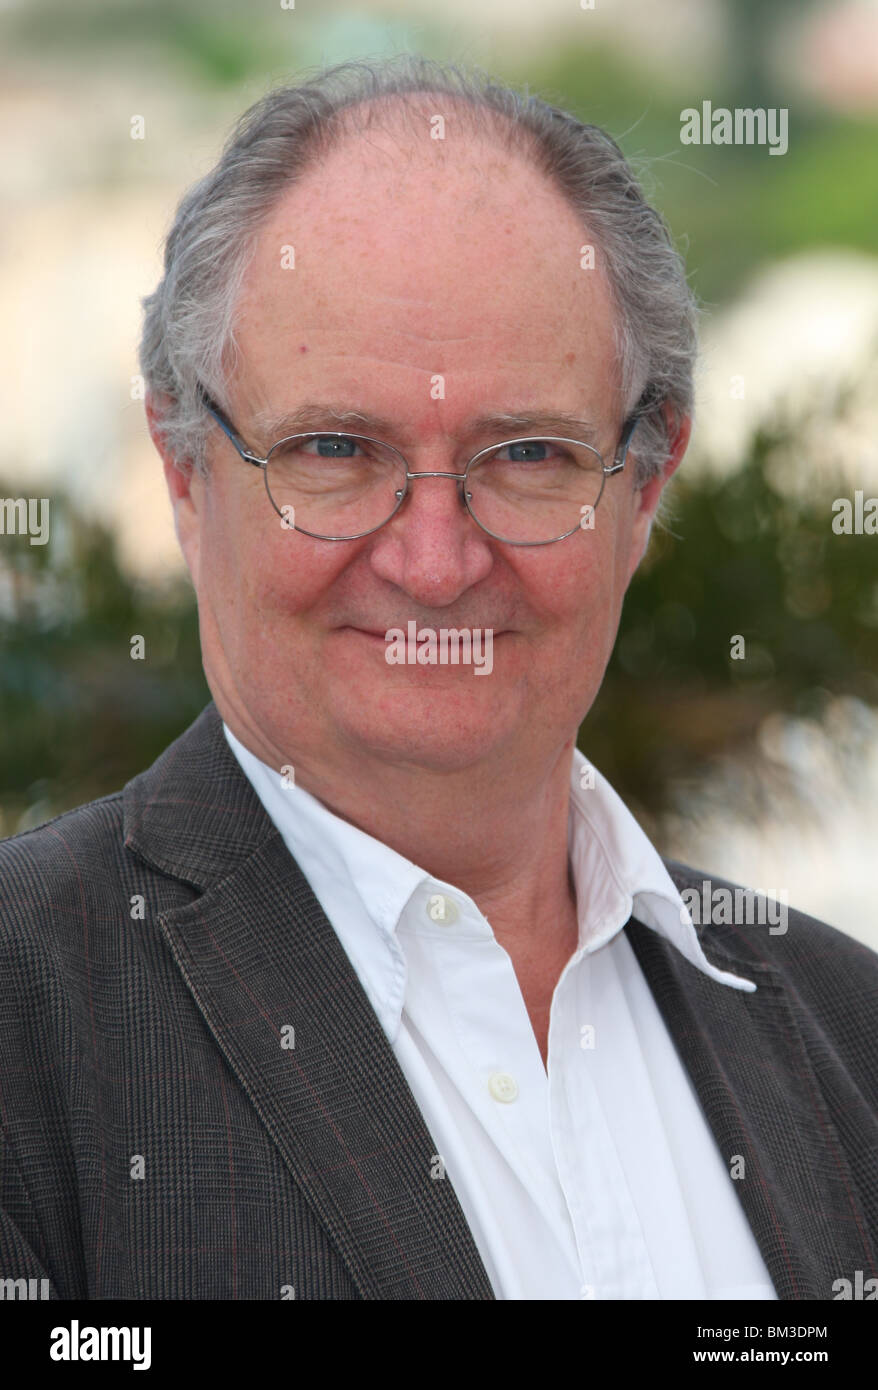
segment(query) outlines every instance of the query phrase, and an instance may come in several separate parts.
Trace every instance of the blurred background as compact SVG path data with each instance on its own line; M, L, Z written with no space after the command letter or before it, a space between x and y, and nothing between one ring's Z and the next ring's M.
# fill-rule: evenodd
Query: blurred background
M616 653L579 743L630 806L662 852L740 883L788 895L788 901L878 948L878 903L870 863L878 831L878 535L834 533L833 500L878 497L878 3L874 0L662 0L597 0L592 10L575 0L295 0L80 0L0 2L0 186L6 211L0 227L1 380L0 498L49 498L51 541L35 546L25 534L0 534L0 832L7 836L125 784L189 724L210 697L201 671L194 600L176 544L159 461L147 437L136 357L141 299L159 280L161 244L181 192L212 165L232 121L272 84L299 79L319 64L406 50L476 64L604 127L620 142L675 234L705 311L696 426L686 460L669 492L670 511L628 593ZM766 146L681 145L681 111L708 100L716 107L789 108L789 152L772 157ZM133 636L145 637L146 660L131 660ZM745 638L745 660L731 657L736 636Z

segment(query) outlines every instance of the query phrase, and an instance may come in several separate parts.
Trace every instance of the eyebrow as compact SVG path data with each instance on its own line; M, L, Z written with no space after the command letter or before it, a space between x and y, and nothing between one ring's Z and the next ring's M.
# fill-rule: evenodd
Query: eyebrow
M254 417L256 426L270 444L297 433L307 433L323 430L348 430L392 438L400 433L398 426L385 417L353 409L346 409L335 403L306 402L293 411L276 417L263 410ZM562 412L548 411L519 413L502 412L483 415L468 422L463 432L466 436L490 434L511 439L519 430L539 430L592 443L600 434L598 427L590 421Z

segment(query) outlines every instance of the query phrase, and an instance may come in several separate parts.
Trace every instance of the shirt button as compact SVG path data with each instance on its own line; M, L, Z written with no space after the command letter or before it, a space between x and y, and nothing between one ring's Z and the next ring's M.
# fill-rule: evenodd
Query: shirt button
M459 911L455 901L446 895L437 893L430 896L426 905L427 914L433 921L443 925L449 925L457 921L459 917Z
M497 1072L491 1076L488 1083L489 1090L494 1099L503 1103L511 1103L518 1097L518 1087L514 1078L509 1074Z

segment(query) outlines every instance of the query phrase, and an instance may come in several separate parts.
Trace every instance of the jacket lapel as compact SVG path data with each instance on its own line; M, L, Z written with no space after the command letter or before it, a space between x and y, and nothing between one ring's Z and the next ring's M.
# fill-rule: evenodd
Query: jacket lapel
M798 1020L779 971L755 954L735 954L698 928L701 944L712 963L754 982L756 993L744 993L713 981L655 932L632 918L627 927L629 939L688 1073L729 1171L742 1173L733 1183L780 1299L832 1299L832 1282L863 1263L862 1232L867 1229L854 1180L802 1038L808 1020ZM690 884L669 864L679 889Z
M269 819L227 745L217 710L211 703L193 726L145 773L126 786L126 845L149 863L204 890L190 905L161 915L159 923L200 1012L300 1188L335 1243L366 1299L493 1299L492 1287L450 1181L431 1178L436 1145L350 961L304 876Z

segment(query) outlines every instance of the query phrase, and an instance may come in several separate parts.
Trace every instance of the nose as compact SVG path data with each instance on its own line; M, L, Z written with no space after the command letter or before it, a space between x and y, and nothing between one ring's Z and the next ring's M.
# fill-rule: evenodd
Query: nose
M409 469L407 495L399 511L375 536L371 552L371 563L377 575L401 588L418 604L437 607L449 606L470 587L488 575L493 564L490 539L477 525L467 510L463 495L464 474L448 470L416 470Z

